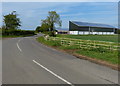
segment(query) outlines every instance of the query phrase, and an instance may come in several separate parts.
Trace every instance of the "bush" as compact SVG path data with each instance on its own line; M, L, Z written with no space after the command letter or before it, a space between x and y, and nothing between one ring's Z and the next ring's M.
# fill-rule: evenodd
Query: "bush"
M18 36L22 35L24 36L28 35L27 36L35 35L35 31L25 30L20 30L8 29L9 30L2 29L2 35L5 36L15 35Z
M54 31L50 31L48 34L50 35L48 36L56 37L56 35Z
M110 51L102 47L98 47L100 48L91 48L90 51L94 51L102 53L109 52L110 52Z

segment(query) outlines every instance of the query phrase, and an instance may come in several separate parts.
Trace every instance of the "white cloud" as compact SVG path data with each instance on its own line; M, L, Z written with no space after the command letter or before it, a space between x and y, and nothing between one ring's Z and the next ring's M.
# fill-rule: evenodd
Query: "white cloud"
M25 29L36 29L34 28L38 25L40 25L40 21L41 19L45 19L48 14L48 11L54 10L57 11L58 14L60 14L61 18L63 21L63 27L68 28L68 24L69 20L81 21L92 22L107 23L112 25L114 25L112 24L117 25L113 23L117 22L115 21L116 17L112 17L108 18L110 14L115 15L118 13L113 9L118 9L116 8L117 6L114 8L110 6L112 6L111 4L107 4L103 3L102 4L96 3L95 2L82 5L84 3L55 3L40 2L42 3L31 2L33 3L29 2L13 3L3 2L3 14L7 14L14 10L16 10L18 14L20 14L19 16L21 19L23 26L22 28ZM81 5L84 7L79 9L81 9L82 10L75 9L78 12L73 12L75 7L79 8ZM103 9L101 9L101 7L109 8L110 10L107 11ZM108 15L108 17L104 18L101 16L98 15ZM99 9L93 9L96 7L100 8ZM84 15L89 15L88 17ZM86 6L89 4L89 7ZM90 11L85 11L85 10L89 10ZM90 9L87 8L91 7ZM85 9L82 9L84 8L85 6ZM93 6L93 8L92 7L90 6ZM112 12L113 11L115 12Z

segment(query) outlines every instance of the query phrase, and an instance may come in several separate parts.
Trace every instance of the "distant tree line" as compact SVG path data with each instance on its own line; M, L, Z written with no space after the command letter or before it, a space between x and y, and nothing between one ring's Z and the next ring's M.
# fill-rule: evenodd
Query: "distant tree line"
M2 27L1 26L2 31L2 35L10 36L11 35L15 35L19 36L20 35L25 35L23 36L28 35L33 35L36 33L34 31L28 30L23 30L17 29L21 26L21 22L19 17L18 19L18 13L17 15L16 11L14 11L12 12L7 15L3 16L4 17L3 21L4 23Z

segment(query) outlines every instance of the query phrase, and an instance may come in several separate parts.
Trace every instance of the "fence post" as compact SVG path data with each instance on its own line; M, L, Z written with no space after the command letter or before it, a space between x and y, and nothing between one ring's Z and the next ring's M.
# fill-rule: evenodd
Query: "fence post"
M95 47L95 39L94 41L94 49Z
M71 40L69 40L68 45L69 46L71 46Z
M112 46L110 44L110 52L112 50Z
M61 40L61 45L64 45L64 40Z

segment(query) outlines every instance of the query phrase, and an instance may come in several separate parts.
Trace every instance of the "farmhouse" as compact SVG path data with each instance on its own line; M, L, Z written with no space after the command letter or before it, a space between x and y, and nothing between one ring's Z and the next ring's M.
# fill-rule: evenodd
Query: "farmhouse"
M103 35L102 34L106 35L109 34L107 35L114 34L115 34L115 30L116 28L110 25L104 24L93 23L81 22L73 21L69 21L69 33L72 34L78 35L81 34L99 34Z

